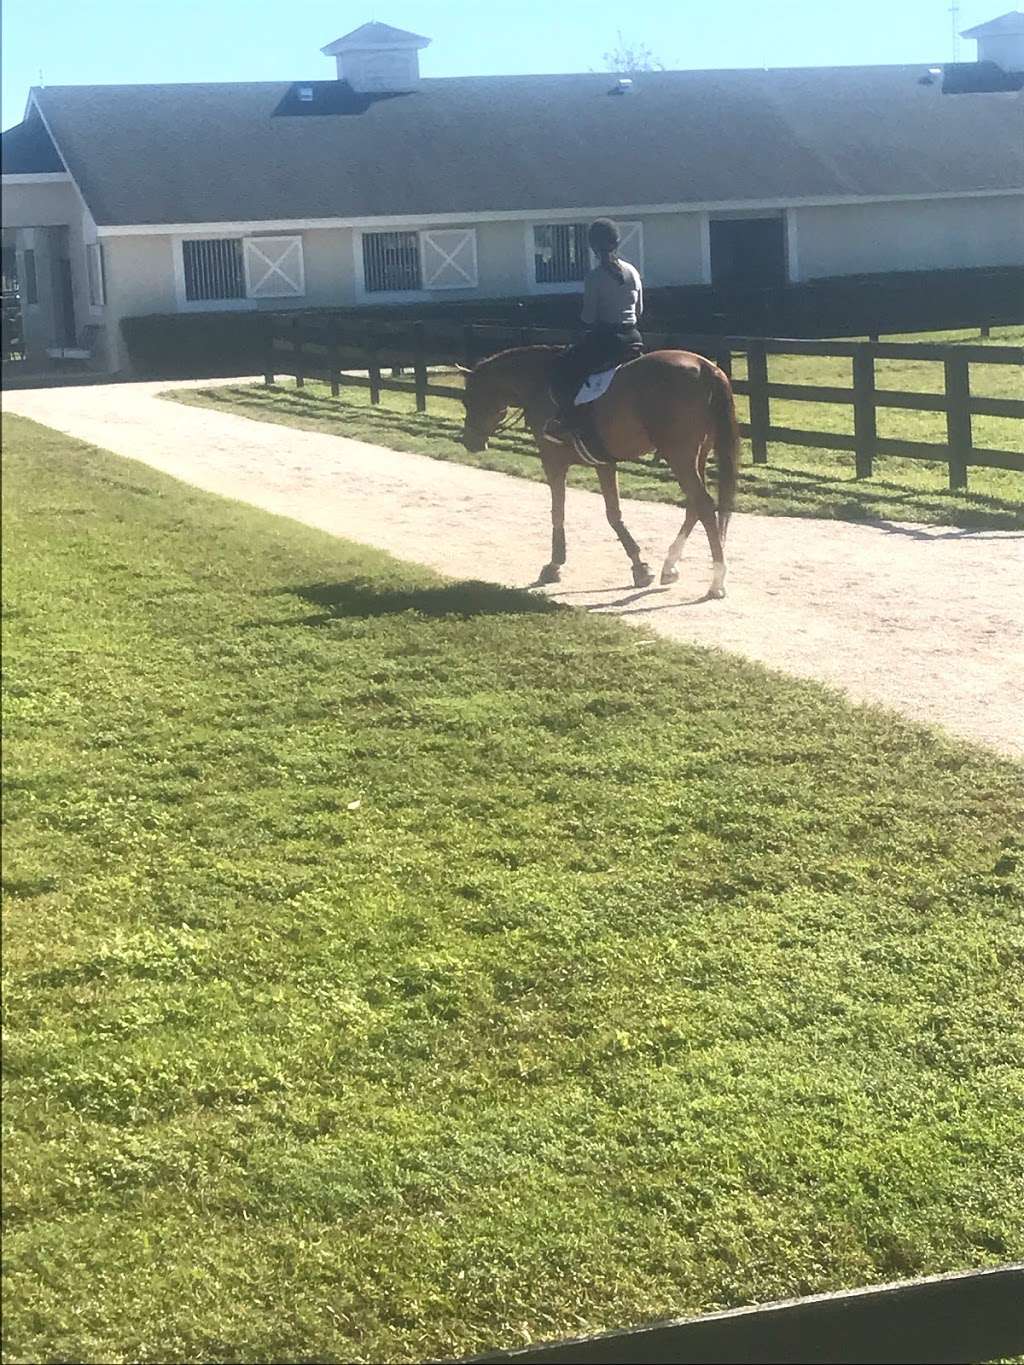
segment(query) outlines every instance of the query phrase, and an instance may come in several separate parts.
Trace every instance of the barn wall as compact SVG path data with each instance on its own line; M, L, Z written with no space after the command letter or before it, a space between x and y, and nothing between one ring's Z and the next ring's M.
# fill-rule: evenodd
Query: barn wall
M476 291L458 292L458 297L500 298L509 296L520 297L528 292L527 279L527 242L525 224L521 221L508 222L488 222L477 225L477 240L479 287Z
M800 279L889 271L967 268L1024 264L1024 195L802 208L795 212Z
M37 298L35 305L25 302L23 292L21 309L23 338L29 363L44 367L46 360L46 348L54 343L56 304L52 261L63 249L60 227L21 228L16 234L19 277L24 281L27 275L24 252L34 252Z
M643 219L644 261L644 280L648 287L695 285L705 283L702 241L702 215L697 213L683 214L663 214Z
M80 199L71 181L32 184L5 184L3 191L4 227L11 228L46 226L66 226L81 214Z
M306 307L351 306L355 303L353 231L348 228L308 230L302 234L306 293L304 299L277 299L263 301L264 306L273 311L292 305Z
M107 294L107 303L104 320L111 368L115 370L126 367L127 362L120 331L121 318L146 314L175 312L177 308L173 262L172 239L169 235L141 235L120 237L105 237L103 241Z
M76 331L80 337L83 327L103 319L90 308L85 248L92 225L91 219L72 183L66 181L61 183L25 184L7 184L4 188L4 227L14 230L16 247L19 254L19 274L25 278L24 252L31 249L35 254L38 301L35 305L22 304L23 333L30 363L46 365L46 349L59 341L56 266L63 256L70 262Z
M478 283L476 287L430 290L403 297L440 303L514 296L519 297L527 292L527 270L526 225L521 221L487 221L474 224L469 217L464 223L451 226L475 227L476 237ZM343 301L385 306L395 301L395 296L363 292L361 238L357 236L351 258L355 278L353 299ZM409 230L417 230L416 223L409 223Z

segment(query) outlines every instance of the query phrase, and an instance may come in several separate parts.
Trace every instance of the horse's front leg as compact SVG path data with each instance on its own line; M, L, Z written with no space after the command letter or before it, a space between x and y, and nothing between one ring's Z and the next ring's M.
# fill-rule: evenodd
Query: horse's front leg
M601 489L605 502L607 519L631 561L634 585L640 588L648 587L654 580L654 575L649 565L643 560L640 549L623 522L620 505L617 472L616 467L604 465L596 468Z
M540 584L548 584L560 581L562 567L566 560L566 548L564 524L567 468L567 462L563 456L543 456L542 460L551 493L552 543L551 560L542 568L539 578Z

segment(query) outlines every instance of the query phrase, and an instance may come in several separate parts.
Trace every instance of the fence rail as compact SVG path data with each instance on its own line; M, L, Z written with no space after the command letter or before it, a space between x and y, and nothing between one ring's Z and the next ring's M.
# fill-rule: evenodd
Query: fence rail
M980 1362L1018 1356L1024 1346L1024 1316L1021 1312L1024 1266L1010 1265L766 1304L694 1318L659 1322L611 1333L489 1353L464 1360L462 1365L653 1365L723 1365L741 1360L749 1365L894 1365L898 1362Z
M694 335L679 331L647 334L648 350L682 348L713 358L731 377L737 357L745 358L746 377L732 380L734 392L747 398L750 418L739 427L750 440L754 464L768 463L771 443L854 452L857 478L870 477L877 457L895 456L946 463L952 490L966 490L971 466L1024 472L1024 452L980 447L974 441L973 418L981 415L1024 420L1024 399L975 396L970 388L972 365L1018 366L1024 395L1024 347L1000 345L989 346ZM292 376L300 388L307 377L327 380L335 397L344 385L368 388L372 404L379 404L382 392L397 391L414 394L417 411L426 412L428 397L461 399L462 388L432 381L428 368L458 362L473 365L488 354L519 345L566 345L574 336L565 330L503 324L386 323L362 325L359 330L319 329L299 322L274 332L268 339L264 381L273 385L278 374ZM850 386L774 382L769 377L769 358L795 355L850 360ZM772 421L772 400L826 404L853 408L853 434L778 425ZM924 361L943 365L942 392L919 392L878 388L876 366L879 360ZM879 436L877 429L878 409L945 413L945 443ZM397 376L410 368L412 382Z

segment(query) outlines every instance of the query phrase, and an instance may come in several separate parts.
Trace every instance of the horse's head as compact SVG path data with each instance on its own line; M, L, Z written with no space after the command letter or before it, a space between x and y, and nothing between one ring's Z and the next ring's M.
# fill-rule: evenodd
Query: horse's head
M486 367L479 367L473 370L462 369L465 379L464 398L465 418L462 436L462 442L467 451L477 454L485 449L489 440L505 417L508 410L507 395L503 395Z

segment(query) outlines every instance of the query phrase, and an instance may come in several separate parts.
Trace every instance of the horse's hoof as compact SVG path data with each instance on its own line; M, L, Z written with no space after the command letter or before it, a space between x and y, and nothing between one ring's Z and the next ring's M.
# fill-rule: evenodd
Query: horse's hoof
M660 581L661 585L665 586L678 582L680 574L678 569L666 567L661 571Z
M726 596L726 591L724 587L720 586L713 586L708 590L707 597L708 600L723 600Z
M645 588L651 585L654 580L654 574L649 565L642 562L634 566L633 571L633 578L634 586L638 588Z
M561 581L561 573L560 566L550 563L549 562L541 571L538 581L540 585L547 585Z

